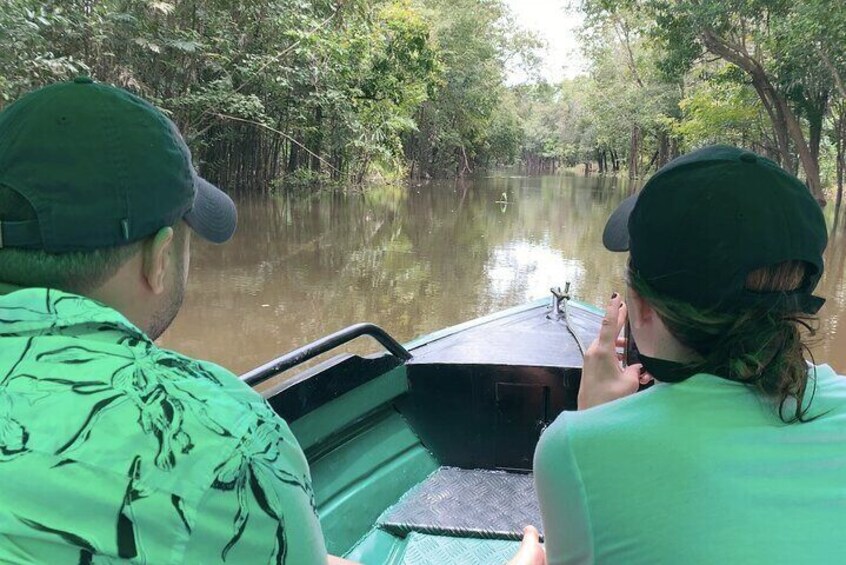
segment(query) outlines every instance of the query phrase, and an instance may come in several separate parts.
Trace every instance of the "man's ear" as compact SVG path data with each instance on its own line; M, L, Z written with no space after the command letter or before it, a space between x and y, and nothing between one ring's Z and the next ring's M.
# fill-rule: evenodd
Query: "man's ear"
M148 287L154 294L159 295L165 291L166 275L173 259L173 240L174 232L171 227L163 227L152 237L145 241L143 248L143 258L142 275Z

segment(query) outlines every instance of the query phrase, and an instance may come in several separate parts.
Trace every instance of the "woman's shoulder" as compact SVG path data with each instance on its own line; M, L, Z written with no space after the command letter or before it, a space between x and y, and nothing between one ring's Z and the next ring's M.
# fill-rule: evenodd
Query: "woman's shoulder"
M564 447L578 460L589 459L595 454L605 451L624 453L634 449L641 451L652 445L667 445L676 439L688 441L692 434L701 439L723 437L727 431L746 431L752 433L756 430L781 428L785 425L778 417L776 408L751 387L708 374L699 374L679 383L657 383L649 389L627 397L582 411L563 411L543 433L538 449L560 452ZM809 365L809 384L806 398L811 404L811 415L821 414L817 425L836 420L846 420L846 377L839 375L830 365Z

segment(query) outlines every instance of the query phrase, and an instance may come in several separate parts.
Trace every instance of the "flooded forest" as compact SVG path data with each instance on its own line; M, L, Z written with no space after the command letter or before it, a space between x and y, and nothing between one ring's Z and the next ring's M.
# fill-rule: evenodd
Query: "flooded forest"
M349 323L372 318L406 338L544 294L546 287L572 279L584 300L596 302L616 287L622 266L603 258L598 236L605 213L671 158L710 143L727 143L750 148L799 176L823 208L832 231L824 334L836 337L844 309L841 201L846 167L846 4L839 0L698 0L562 0L549 19L578 12L582 24L575 32L584 69L555 82L543 77L544 39L522 25L505 0L220 0L60 0L53 2L4 0L0 16L0 109L35 87L82 74L129 89L160 106L183 131L200 173L235 196L243 213L234 251L199 247L195 266L194 298L165 342L241 370ZM846 357L827 346L821 354L846 371Z

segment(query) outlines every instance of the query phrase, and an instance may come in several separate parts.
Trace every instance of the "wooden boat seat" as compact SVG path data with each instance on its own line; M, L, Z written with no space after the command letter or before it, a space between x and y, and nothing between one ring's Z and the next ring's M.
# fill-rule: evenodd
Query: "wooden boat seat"
M451 467L441 467L421 483L409 491L393 506L385 511L378 522L380 528L394 535L405 537L411 534L431 534L425 538L416 537L411 540L419 539L417 546L427 543L438 545L441 541L428 539L439 536L449 536L453 538L520 540L524 526L535 525L540 531L542 527L538 501L533 486L532 474L487 470L470 470Z

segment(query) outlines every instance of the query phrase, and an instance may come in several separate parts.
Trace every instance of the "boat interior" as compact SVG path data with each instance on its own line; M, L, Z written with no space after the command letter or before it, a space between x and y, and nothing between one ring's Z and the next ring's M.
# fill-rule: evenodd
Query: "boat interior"
M589 343L598 332L601 317L593 308L573 302L549 305L546 301L522 306L426 336L402 348L386 334L392 352L375 356L341 355L262 391L275 410L288 421L310 464L317 507L329 552L365 564L504 563L516 552L524 525L542 526L531 474L533 452L541 432L561 411L575 409L582 362L582 343ZM308 347L242 376L251 384L277 374L321 348ZM366 323L362 334L375 335Z

